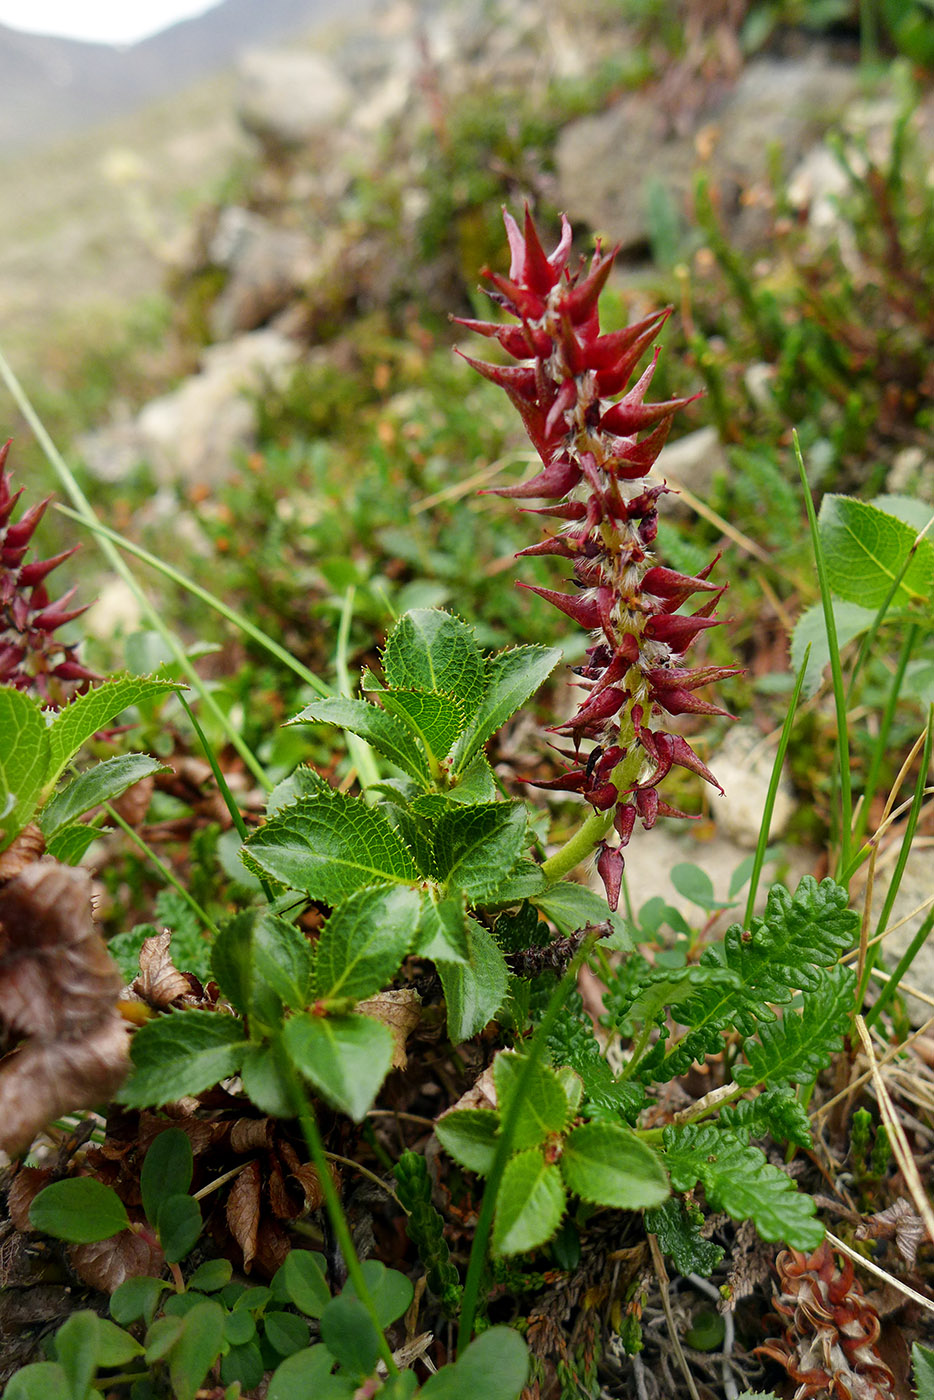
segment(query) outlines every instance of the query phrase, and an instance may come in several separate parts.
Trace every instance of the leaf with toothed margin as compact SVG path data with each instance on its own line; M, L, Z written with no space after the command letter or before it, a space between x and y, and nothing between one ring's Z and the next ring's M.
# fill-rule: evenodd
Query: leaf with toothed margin
M494 1254L503 1256L526 1252L543 1244L555 1233L565 1212L567 1199L559 1167L546 1161L541 1150L534 1147L517 1153L509 1159L503 1174L497 1197L491 1248Z
M339 697L331 697L314 701L287 723L291 725L319 722L332 723L363 739L386 758L424 787L429 781L429 767L424 753L408 728L391 714L366 701Z
M493 1019L506 997L509 983L509 972L502 953L491 933L469 916L466 921L467 960L449 961L436 957L435 962L444 990L449 1038L456 1044L468 1040Z
M388 688L437 691L457 696L469 717L476 711L486 691L486 667L471 628L460 619L441 610L415 609L405 614L398 622L387 640L382 659Z
M489 660L487 668L487 689L467 731L459 739L453 755L453 768L455 772L463 771L477 752L539 688L561 659L563 653L558 649L535 645L526 645L498 653Z
M471 898L478 901L493 893L513 868L526 839L527 814L524 804L517 802L501 802L463 807L439 817L434 831L433 862L437 877L449 889L461 889Z
M126 676L111 679L78 696L58 712L49 729L50 759L46 782L47 790L51 790L70 760L87 740L125 710L151 698L188 688L182 683L147 677Z
M447 756L453 743L463 731L465 723L464 707L454 694L419 689L386 689L379 692L379 699L385 710L398 719L439 762Z
M93 808L116 799L135 783L155 774L173 771L157 759L145 754L126 754L111 757L80 774L46 804L38 818L38 824L46 838L50 838L65 826Z

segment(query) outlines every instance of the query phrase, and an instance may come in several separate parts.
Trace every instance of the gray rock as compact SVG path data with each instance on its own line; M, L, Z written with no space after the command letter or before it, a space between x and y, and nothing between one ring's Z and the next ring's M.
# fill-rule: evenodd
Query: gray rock
M715 474L728 471L729 465L725 450L714 427L708 426L688 434L665 447L653 472L653 476L672 481L672 490L658 500L661 513L685 519L693 514L692 509L677 492L677 487L682 486L703 500L710 494Z
M573 220L580 219L629 248L649 240L648 198L653 184L660 184L679 210L689 211L695 178L704 169L721 192L720 207L732 225L732 237L751 246L755 241L758 222L750 191L759 185L764 199L768 195L769 151L776 144L782 149L785 169L792 168L815 139L838 116L858 90L857 71L810 58L805 61L758 60L747 65L729 96L699 116L692 132L675 135L665 117L642 92L629 95L605 113L567 124L557 144L558 200Z
M256 50L244 56L239 68L238 116L242 126L271 150L281 152L309 146L323 138L346 117L353 100L352 89L337 68L319 54L308 51L284 50Z
M317 249L312 239L299 230L278 228L260 215L237 206L229 206L222 211L209 248L209 258L214 265L226 268L230 274L227 285L210 310L210 327L215 340L225 340L239 333L256 329L286 307L297 293L310 282L319 269Z
M730 729L721 747L710 760L709 767L724 789L724 798L711 802L711 811L719 831L747 850L755 848L765 807L774 759L773 747L765 742L757 730L738 724ZM795 809L794 795L790 784L783 775L777 792L769 830L770 841L784 834Z

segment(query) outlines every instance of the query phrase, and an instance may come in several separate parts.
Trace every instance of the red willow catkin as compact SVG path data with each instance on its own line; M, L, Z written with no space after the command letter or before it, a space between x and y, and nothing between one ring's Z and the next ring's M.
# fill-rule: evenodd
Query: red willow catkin
M617 332L600 334L598 302L619 249L604 254L598 246L589 269L569 270L572 230L563 215L559 246L547 257L527 209L524 229L504 213L512 263L508 277L483 269L491 299L521 323L517 325L458 319L467 328L496 340L519 365L493 365L465 357L480 373L507 391L542 462L544 469L527 482L497 491L504 497L553 500L535 512L565 523L521 555L551 554L573 561L574 594L524 584L595 635L585 665L574 669L588 693L571 719L551 731L571 738L573 748L558 750L572 764L562 776L536 786L582 793L597 811L613 812L617 844L599 843L597 864L612 909L618 904L626 847L638 815L649 830L659 815L687 817L659 798L657 787L675 764L690 770L723 791L683 736L665 731L664 715L727 713L696 695L698 688L736 673L736 667L684 667L684 653L701 631L720 624L712 614L725 587L708 581L715 559L695 577L682 574L654 562L658 498L667 488L663 482L647 479L666 440L674 413L692 399L645 403L659 353L628 391L635 368L671 313L669 307ZM711 595L691 616L679 611L696 592Z

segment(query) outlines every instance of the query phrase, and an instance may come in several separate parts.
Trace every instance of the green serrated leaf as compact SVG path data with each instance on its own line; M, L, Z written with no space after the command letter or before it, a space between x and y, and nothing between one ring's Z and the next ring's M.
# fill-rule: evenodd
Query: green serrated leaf
M299 1013L288 1021L283 1032L283 1042L293 1063L332 1106L359 1122L370 1108L391 1065L393 1044L391 1033L387 1027L368 1017L357 1014L327 1017Z
M427 895L422 901L420 919L414 951L417 955L438 962L467 962L469 958L469 948L466 924L466 898L462 893L457 892L451 896L436 899L433 895Z
M645 1226L647 1231L657 1235L661 1248L672 1260L678 1273L684 1275L695 1273L708 1278L724 1256L724 1249L701 1235L700 1231L705 1222L702 1211L695 1205L678 1198L669 1198L660 1206L645 1213Z
M61 827L46 843L47 853L63 864L74 866L79 864L94 841L113 832L111 827L74 822Z
M430 1377L419 1393L421 1400L518 1400L529 1376L529 1359L527 1347L519 1333L505 1326L495 1326L474 1339L454 1364L445 1366Z
M362 738L376 750L421 785L426 786L431 778L427 758L408 728L393 715L366 701L341 697L315 700L287 724L322 722L334 724Z
M148 1221L154 1226L157 1222L160 1209L169 1197L188 1192L193 1176L193 1153L189 1136L180 1129L167 1127L152 1140L146 1152L140 1176L140 1186L143 1208Z
M521 903L540 893L546 881L541 867L530 859L522 858L496 887L477 902L479 906L487 909L504 908Z
M513 868L526 839L527 814L524 804L517 802L501 802L473 806L446 814L438 820L434 835L434 864L437 876L449 890L460 889L477 903L493 892Z
M243 1016L249 1015L252 1009L252 958L253 940L258 911L253 908L240 912L223 922L210 948L211 974L227 1001Z
M275 1056L270 1049L268 1043L247 1046L240 1072L244 1091L261 1112L276 1118L291 1118L294 1114L294 1103L286 1080Z
M487 670L487 689L468 729L459 740L452 758L454 772L462 771L487 741L536 692L561 659L563 653L558 649L535 645L526 645L502 652L489 659Z
M442 692L456 696L464 707L467 716L472 716L482 700L486 687L486 667L471 628L459 618L440 610L415 609L401 617L387 640L382 659L387 685L393 689L411 689Z
M50 758L46 780L48 791L52 788L70 761L88 739L125 710L157 695L186 689L182 682L144 677L125 676L111 679L75 698L58 712L49 730Z
M8 686L0 686L0 850L5 849L32 817L46 782L50 758L49 730L39 705L28 696Z
M781 1021L759 1026L758 1039L747 1040L743 1048L747 1063L734 1071L735 1083L747 1088L757 1084L774 1086L786 1083L801 1084L812 1082L842 1047L844 1036L851 1027L854 1005L855 972L839 963L834 968L820 969L820 979L816 987L804 994L801 1014L787 1011Z
M916 1391L916 1400L934 1400L934 1351L917 1343L912 1344L913 1379Z
M39 817L38 824L47 838L94 807L116 799L135 783L156 773L172 771L157 759L145 754L129 754L115 756L105 760L75 778L46 804Z
M494 802L498 795L496 781L485 753L479 752L459 775L454 775L453 783L445 795L450 802L462 805L470 805Z
M526 1057L509 1051L498 1054L494 1063L494 1080L500 1114L504 1121L509 1118L514 1121L513 1148L517 1150L540 1145L551 1135L562 1133L567 1125L569 1113L566 1093L557 1073L546 1065L536 1064L519 1097L519 1083L526 1066Z
M755 1098L724 1106L720 1111L719 1122L722 1127L741 1131L750 1139L771 1135L779 1143L789 1142L806 1149L814 1145L809 1116L792 1089L786 1086L777 1086L758 1094Z
M557 1230L566 1209L566 1194L559 1169L555 1164L547 1162L539 1148L531 1148L511 1156L504 1171L497 1197L492 1240L492 1253L503 1256L529 1251L545 1243Z
M272 816L302 797L315 796L326 798L332 796L334 791L324 778L309 767L301 766L275 786L266 801L266 812L267 818Z
M436 1121L435 1132L444 1149L461 1165L481 1176L487 1175L492 1167L499 1127L499 1114L489 1109L464 1109L451 1111Z
M131 1052L135 1070L118 1095L118 1101L130 1107L157 1106L199 1093L236 1073L241 1066L247 1042L242 1024L232 1016L195 1010L175 1012L147 1023L133 1037Z
M71 1243L94 1243L110 1238L129 1226L129 1219L122 1201L114 1190L92 1177L74 1177L53 1183L37 1193L29 1207L29 1220L34 1229Z
M840 597L868 608L879 609L914 547L914 554L891 600L894 607L913 602L928 604L934 588L934 544L924 538L915 546L917 532L912 526L866 502L842 495L826 494L820 506L819 525L830 587Z
M294 1010L304 1007L308 1003L313 959L311 949L305 935L292 923L266 908L259 912L253 931L252 944L252 966L255 985L269 989L287 1007Z
M633 945L624 921L620 916L609 911L605 898L586 886L562 880L542 892L531 897L531 903L556 925L563 934L570 935L587 926L596 926L609 920L613 927L613 936L600 946L610 947L618 951L632 951Z
M465 723L464 706L456 696L438 691L393 689L380 691L380 702L390 714L397 717L418 739L437 762L447 757L454 742L463 731Z
M266 825L250 836L244 848L245 863L291 887L304 891L335 906L358 888L379 883L416 883L420 877L412 855L382 813L365 805L363 801L335 791L333 797L303 797L271 818Z
M811 697L819 688L824 672L830 662L830 651L822 602L818 602L805 610L798 619L792 637L790 655L792 671L796 673L801 669L805 654L810 646L803 690L806 697ZM875 618L876 610L834 597L832 603L838 646L841 650L851 641L867 632Z
M627 1129L610 1122L590 1122L575 1128L566 1139L559 1165L567 1187L586 1202L623 1209L633 1210L657 1206L669 1196L668 1182L659 1156Z
M816 1205L810 1197L798 1192L792 1180L779 1168L769 1163L761 1151L749 1145L744 1135L712 1126L688 1124L664 1129L665 1161L673 1189L682 1192L690 1190L701 1181L711 1207L724 1211L737 1220L751 1219L761 1237L768 1242L783 1240L791 1246L806 1252L814 1251L824 1238L824 1227L815 1217Z
M441 980L446 1002L448 1035L455 1044L463 1043L477 1033L496 1015L508 992L509 972L502 953L489 931L469 917L466 923L468 954L467 963L436 960L436 967Z
M362 1001L378 992L390 982L414 942L420 911L419 893L411 887L384 887L357 891L332 913L319 937L313 982L313 995L320 1000L348 998L355 1002Z

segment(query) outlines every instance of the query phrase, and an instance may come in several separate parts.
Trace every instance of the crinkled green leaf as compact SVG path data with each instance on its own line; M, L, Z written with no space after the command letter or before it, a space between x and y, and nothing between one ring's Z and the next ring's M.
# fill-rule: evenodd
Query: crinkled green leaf
M242 1023L234 1017L215 1012L191 1010L176 1012L150 1021L136 1032L130 1048L135 1070L118 1095L118 1101L130 1107L156 1106L200 1093L239 1071L247 1044Z
M502 1256L525 1252L544 1244L557 1230L566 1209L566 1195L559 1167L546 1161L540 1149L531 1147L510 1157L503 1174L497 1197L492 1240L492 1253Z
M631 1210L657 1206L669 1196L668 1180L658 1154L626 1128L611 1122L590 1122L573 1129L566 1139L560 1163L561 1172L569 1189L589 1203Z
M830 649L827 635L823 604L818 602L804 611L798 619L793 632L790 651L790 661L793 672L799 672L804 661L805 654L810 645L804 683L804 695L809 698L817 691L830 660ZM877 610L832 597L832 605L838 646L841 650L851 641L865 633L873 623Z
M275 815L264 826L250 836L244 848L245 863L291 887L307 891L309 895L335 905L358 888L378 883L415 883L420 874L408 849L381 812L346 794L336 792L330 797L303 797Z
M414 942L420 911L419 893L411 887L390 886L356 891L331 914L319 936L313 981L313 996L318 999L349 998L355 1002L364 1000L382 989L390 982Z
M718 1122L725 1128L740 1130L752 1139L769 1135L778 1143L791 1143L806 1149L814 1145L809 1116L791 1088L783 1085L768 1089L753 1098L722 1106Z
M815 1217L816 1205L810 1197L798 1192L792 1179L780 1168L769 1163L760 1150L749 1145L744 1134L708 1125L667 1126L663 1132L665 1162L674 1191L690 1191L700 1180L710 1205L716 1210L722 1210L738 1221L751 1219L761 1237L770 1242L782 1240L803 1252L812 1252L824 1239L824 1227Z
M127 754L111 757L77 776L48 802L39 816L38 823L45 836L50 837L66 825L93 808L117 798L135 783L156 773L172 771L165 765L147 754Z
M758 1039L747 1040L743 1048L747 1063L734 1070L735 1082L746 1088L758 1084L776 1085L786 1083L802 1084L812 1081L842 1047L844 1037L851 1026L854 1009L855 972L839 963L833 968L821 969L819 985L804 994L802 1011L798 1013L788 1010L780 1021L762 1025L758 1028Z
M525 645L501 652L489 659L487 670L487 689L469 727L458 742L453 757L454 772L464 769L489 738L503 726L539 688L561 659L563 653L558 649L535 645Z
M447 757L454 742L463 730L465 722L464 707L455 695L435 691L404 689L381 690L379 698L383 708L404 724L420 741L437 762Z
M493 1018L506 997L509 983L509 972L502 953L489 931L469 917L466 923L468 958L466 963L436 960L436 967L441 980L446 1002L448 1035L455 1044L466 1042Z
M529 1359L527 1347L520 1334L507 1326L495 1326L476 1337L453 1365L446 1365L430 1377L419 1393L420 1400L518 1400L529 1376Z
M489 909L508 907L532 898L540 892L545 884L545 878L541 867L531 859L523 858L518 860L502 881L477 902L481 907Z
M464 805L471 805L479 803L490 803L496 800L498 793L495 778L485 753L480 751L455 779L445 795L449 802Z
M9 686L0 686L0 850L5 849L32 817L46 782L50 759L49 730L39 705L32 698Z
M920 602L927 606L934 591L934 544L926 537L915 546L917 530L902 520L864 501L842 495L828 494L823 497L819 517L819 526L830 588L840 597L868 608L879 609L914 547L914 553L892 599L893 606L902 606L910 602Z
M658 1207L646 1212L644 1219L646 1230L657 1235L662 1251L671 1258L678 1273L685 1275L694 1273L708 1278L725 1255L723 1248L702 1236L700 1232L705 1222L703 1212L694 1204L677 1197L671 1197Z
M266 811L267 819L303 797L316 796L326 798L334 795L334 790L326 780L314 770L306 766L300 766L273 788L266 801Z
M382 657L383 669L388 687L395 689L412 689L443 692L456 696L463 705L468 718L475 712L486 690L486 667L471 628L459 618L440 610L416 608L400 618L388 639Z
M147 677L124 676L110 679L75 698L57 713L49 730L50 749L47 782L49 789L54 785L72 758L92 736L125 710L155 696L187 688L181 682Z
M435 1132L443 1147L458 1163L481 1176L487 1175L492 1166L499 1126L499 1114L489 1109L463 1109L449 1112L435 1122Z
M391 1031L384 1025L364 1015L327 1016L300 1014L288 1020L283 1033L283 1042L293 1063L331 1105L359 1122L370 1108L391 1065L393 1044Z
M587 926L596 926L609 921L613 928L612 937L600 945L619 951L632 951L632 941L621 916L609 911L605 898L586 886L560 880L541 893L531 896L531 902L567 936Z
M469 958L469 948L467 932L466 898L460 891L449 896L436 899L429 895L423 897L416 943L413 951L420 956L438 962L466 962Z
M429 781L429 766L425 755L408 728L393 715L366 701L341 697L333 697L315 701L287 723L292 724L319 722L334 724L358 736L424 787Z
M563 1133L568 1121L569 1111L567 1096L557 1073L547 1065L537 1064L519 1094L519 1085L526 1068L526 1056L511 1052L503 1052L495 1058L493 1070L499 1110L503 1121L510 1117L514 1122L513 1148L517 1150L540 1145L549 1135Z
M912 1344L913 1377L916 1394L916 1400L934 1400L934 1351L917 1343Z
M72 1177L50 1184L37 1193L29 1207L29 1220L34 1229L72 1243L93 1243L110 1238L129 1226L129 1219L122 1201L115 1191L93 1177Z
M252 946L252 961L254 981L272 990L287 1008L296 1009L304 1007L308 1001L313 959L309 943L302 931L294 924L266 909L259 912L253 931Z
M438 820L434 835L434 866L437 878L449 889L460 889L477 902L494 891L512 869L526 840L527 813L524 804L517 802L500 802L473 806L447 813Z

